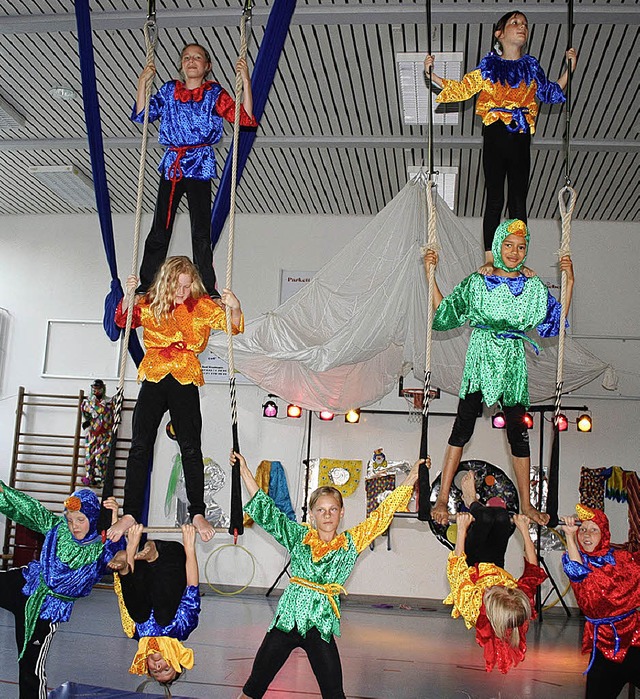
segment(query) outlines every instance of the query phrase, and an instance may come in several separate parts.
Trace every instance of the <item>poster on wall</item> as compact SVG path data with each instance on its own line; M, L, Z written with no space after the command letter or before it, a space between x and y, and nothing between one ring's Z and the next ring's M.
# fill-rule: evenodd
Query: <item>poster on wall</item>
M208 346L199 356L200 362L202 367L205 383L223 383L228 384L229 380L228 362L217 356ZM251 385L253 383L237 371L235 375L237 384Z
M315 271L303 271L281 270L280 304L282 304L292 296L300 289L306 285L316 273Z

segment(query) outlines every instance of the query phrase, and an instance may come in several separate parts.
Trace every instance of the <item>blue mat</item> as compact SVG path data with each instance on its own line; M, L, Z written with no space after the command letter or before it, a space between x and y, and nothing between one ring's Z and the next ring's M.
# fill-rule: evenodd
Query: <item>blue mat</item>
M73 682L67 682L48 693L48 699L70 699L91 698L114 699L141 699L142 696L148 699L165 699L165 694L142 694L126 690L120 690L88 685L80 684ZM184 697L183 698L173 695L175 699L189 699Z

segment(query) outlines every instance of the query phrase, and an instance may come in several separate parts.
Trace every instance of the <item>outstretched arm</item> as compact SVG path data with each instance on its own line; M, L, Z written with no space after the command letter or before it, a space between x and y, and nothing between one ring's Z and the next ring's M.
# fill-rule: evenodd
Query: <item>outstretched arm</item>
M574 271L572 261L570 256L566 255L560 259L559 264L561 271L566 273L566 313L569 310L571 303L574 284Z
M438 253L432 249L427 249L423 257L423 261L428 282L430 269L434 268L433 304L434 310L438 308L443 299L443 295L439 289L435 275L435 268L437 267L438 259Z
M578 521L576 517L572 515L560 517L563 524L559 526L559 529L564 532L566 537L567 553L570 560L578 563L582 563L582 558L579 551L577 539Z
M230 457L230 465L233 466L236 459L239 461L240 467L240 474L244 484L248 492L250 499L253 498L260 488L253 475L247 465L245 458L239 453L232 451Z
M465 553L465 544L468 531L469 528L474 519L470 513L467 512L457 513L456 521L457 525L457 530L456 543L454 551L454 555L461 556Z
M138 114L144 110L146 98L146 88L147 82L153 80L156 70L155 65L150 64L145 66L138 79L136 97L136 109Z
M522 536L524 547L524 556L527 562L533 565L538 565L538 561L534 544L531 538L529 526L530 524L530 519L527 515L517 514L512 518L516 527Z
M435 59L434 55L427 55L424 60L424 70L427 78L431 77L432 82L436 84L438 87L442 88L443 86L442 78L436 74L433 70ZM431 69L431 73L429 72Z
M577 64L577 54L574 48L571 48L566 52L565 57L572 73L574 72ZM557 82L563 91L565 90L568 82L568 70L565 70Z
M240 73L243 81L243 107L249 117L253 117L253 104L251 80L250 77L248 67L246 60L242 58L238 58L236 65L236 71Z
M183 524L182 529L183 543L186 556L186 561L185 565L187 586L193 586L197 587L199 584L199 573L195 547L196 535L196 528L191 524Z

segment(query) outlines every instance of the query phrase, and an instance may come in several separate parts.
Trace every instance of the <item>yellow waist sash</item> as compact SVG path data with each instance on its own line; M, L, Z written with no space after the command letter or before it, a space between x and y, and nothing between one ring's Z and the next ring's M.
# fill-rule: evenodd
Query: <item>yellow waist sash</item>
M328 599L332 609L338 619L340 619L340 612L335 599L340 593L348 594L345 588L339 584L335 583L326 583L328 584L317 583L298 577L290 577L290 582L312 590L321 594L324 594Z

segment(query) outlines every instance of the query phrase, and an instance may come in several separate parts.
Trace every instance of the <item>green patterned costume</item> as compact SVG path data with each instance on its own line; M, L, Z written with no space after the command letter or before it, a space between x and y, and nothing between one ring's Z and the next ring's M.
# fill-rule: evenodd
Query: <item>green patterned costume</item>
M259 490L244 508L251 517L289 551L291 557L290 566L292 577L279 602L275 617L268 629L276 628L288 633L295 628L304 637L312 627L317 628L324 640L329 642L333 635L340 636L339 593L350 574L360 553L379 535L388 528L395 512L405 508L411 496L414 487L402 485L394 490L366 520L336 537L328 543L322 541L315 530L307 524L299 524L290 520L263 491Z

